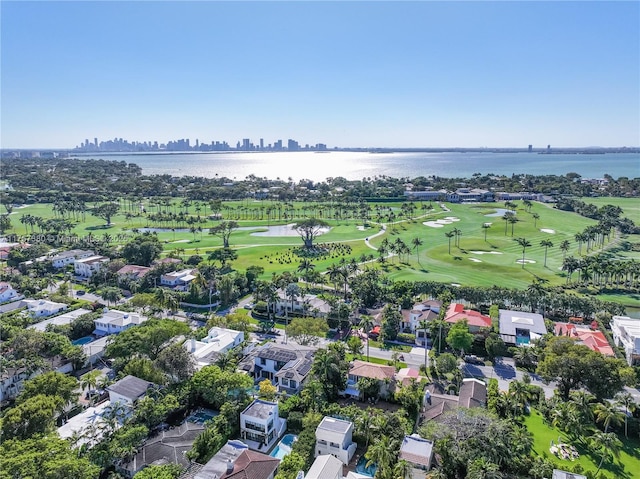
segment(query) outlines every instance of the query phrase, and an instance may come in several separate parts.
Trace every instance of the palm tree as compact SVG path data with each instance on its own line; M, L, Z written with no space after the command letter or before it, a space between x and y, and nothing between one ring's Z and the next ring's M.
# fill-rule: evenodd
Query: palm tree
M553 247L553 243L549 240L545 239L540 242L540 246L543 246L545 249L544 262L544 266L546 269L547 255L547 251L549 247Z
M622 412L618 409L616 404L613 404L607 401L607 402L597 404L594 409L594 415L597 423L601 423L605 427L604 431L606 434L610 426L616 427L622 424L623 420L622 416L623 416Z
M511 226L511 235L513 238L514 232L514 227L516 223L520 221L515 215L508 217L508 222Z
M367 362L369 362L369 342L370 344L369 332L373 329L374 325L373 319L371 316L367 315L363 315L361 319L360 325L363 329L364 331L367 335Z
M570 248L570 242L567 240L563 240L565 241L562 241L559 247L560 249L563 253L563 262L564 260L567 252Z
M504 477L498 465L483 458L479 458L472 461L467 472L466 479L501 479Z
M386 475L386 472L391 466L396 459L397 444L387 435L383 435L378 437L368 449L364 456L367 460L366 467L376 464L381 476Z
M600 470L605 459L611 459L613 456L618 457L619 453L623 446L622 442L620 441L615 433L607 433L597 432L589 438L589 442L592 449L601 456L601 459L596 472L594 476L598 476L599 470Z
M414 249L416 250L416 254L419 265L420 263L420 259L418 249L418 247L422 245L423 243L423 241L418 237L414 237L411 241L412 244Z
M625 430L625 437L628 437L627 425L627 421L630 413L632 413L637 409L637 405L634 400L633 396L627 392L622 392L615 395L616 404L620 405L625 407L625 416L624 420Z
M515 240L522 248L522 267L524 270L525 260L525 254L526 248L531 246L531 243L525 238L519 237L521 238L516 238Z
M534 219L534 228L535 228L537 224L537 220L541 217L540 216L539 214L534 212L533 214L532 212L532 216Z
M448 231L450 232L446 232L445 235L448 239L448 253L450 256L451 252L451 238L455 235L454 231Z
M399 460L393 468L393 479L413 479L413 468L410 463L405 460Z
M85 389L90 390L95 389L97 385L98 378L102 373L98 370L92 370L87 373L81 377L80 387L84 391ZM89 395L90 405L93 405L94 397L93 395Z

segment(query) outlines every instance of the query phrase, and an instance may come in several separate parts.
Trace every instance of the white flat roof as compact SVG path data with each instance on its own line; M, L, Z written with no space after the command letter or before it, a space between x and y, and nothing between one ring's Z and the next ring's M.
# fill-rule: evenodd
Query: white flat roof
M81 308L76 310L68 312L58 316L39 322L28 327L28 329L34 329L40 331L45 331L48 324L58 325L56 326L70 324L73 320L84 314L90 313L92 311Z

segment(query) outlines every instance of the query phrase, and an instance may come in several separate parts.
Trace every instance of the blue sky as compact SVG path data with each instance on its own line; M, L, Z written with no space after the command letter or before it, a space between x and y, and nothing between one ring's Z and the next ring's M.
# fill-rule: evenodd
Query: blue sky
M235 142L246 137L255 142L294 138L304 144L321 142L332 146L427 147L450 146L474 147L575 146L640 146L640 2L200 2L1 2L1 146L5 148L71 148L87 138L166 141L181 138Z

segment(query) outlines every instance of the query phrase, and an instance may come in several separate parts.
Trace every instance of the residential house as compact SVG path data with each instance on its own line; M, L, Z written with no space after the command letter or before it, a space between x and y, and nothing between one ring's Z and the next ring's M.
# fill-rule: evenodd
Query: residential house
M95 256L95 252L90 250L72 249L74 250L65 251L58 253L50 258L54 268L59 269L74 264L76 260L84 259Z
M75 437L80 438L75 442L71 446L77 448L84 445L91 446L97 444L102 438L105 430L101 426L105 425L104 415L113 411L114 407L110 401L106 401L91 407L89 407L80 413L70 418L62 425L57 430L59 436L63 439L71 439ZM116 425L118 428L121 424Z
M514 346L529 345L532 340L538 339L548 333L543 318L541 314L507 310L499 310L499 334L506 345Z
M108 342L109 342L110 338L109 336L105 336L96 340L82 345L83 351L86 357L85 365L93 365L100 360L103 356Z
M485 407L487 400L487 389L486 385L483 381L473 378L464 378L458 396L446 394L434 384L428 386L423 399L423 405L422 420L436 420L446 412L454 410L460 407L468 408L477 407Z
M412 472L411 477L414 479L421 479L425 477L425 472L431 468L433 456L433 442L423 438L417 434L413 434L409 436L405 436L400 448L399 459L407 461L412 467Z
M426 332L420 327L423 322L429 322L437 318L440 310L441 305L440 301L431 300L416 304L410 309L401 309L401 313L402 317L400 325L400 330L406 333L414 333L416 336L416 344L424 345L428 329Z
M187 469L191 461L185 455L192 447L194 440L204 431L204 425L190 421L186 421L178 426L168 429L160 431L144 441L131 461L122 468L127 475L132 476L147 466L152 465L175 464Z
M269 451L274 444L284 433L286 429L286 420L279 417L279 409L277 403L256 399L240 414L240 431L241 439L248 444L249 448L255 450Z
M12 286L9 282L0 282L0 303L3 303L15 300L20 298L21 296Z
M347 465L351 460L355 453L357 446L352 440L353 426L352 422L331 417L325 416L317 427L315 433L316 437L315 456L317 458L323 455L331 455L340 460L342 464Z
M82 315L90 313L92 311L82 308L80 308L54 317L37 323L29 326L28 329L33 329L44 332L49 324L56 326L60 326L67 325Z
M587 479L587 476L580 474L561 470L555 469L553 469L551 479Z
M176 271L169 273L163 274L161 277L161 285L166 286L178 291L187 291L191 282L196 278L197 269L183 269L185 270Z
M304 294L296 298L295 298L292 303L291 298L287 297L285 290L279 289L277 292L278 297L275 303L277 314L284 316L286 312L295 312L316 317L326 317L332 309L329 303L312 294Z
M343 479L343 462L328 453L323 455L317 455L315 460L308 472L304 477L306 479Z
M90 278L94 274L101 271L110 260L107 256L94 255L96 256L90 256L86 258L80 259L74 261L74 270L76 275L85 278Z
M367 378L378 380L380 385L379 394L380 398L386 398L393 391L393 387L395 383L395 377L396 371L394 366L388 366L356 360L350 364L350 368L348 373L347 388L339 393L342 395L360 398L361 394L358 384L360 379Z
M454 324L465 319L469 327L469 331L473 333L477 333L483 328L490 328L492 325L491 317L483 315L477 311L465 309L463 304L457 303L451 303L446 312L445 321L451 324Z
M555 323L554 328L554 334L557 336L565 336L574 339L576 343L584 345L597 352L605 356L614 357L615 354L607 339L601 331L597 330L599 324L594 321L590 327L585 325L580 325L572 323Z
M216 362L220 355L225 353L240 345L244 340L244 333L240 331L216 327L209 329L207 336L198 341L192 338L184 342L184 347L194 358L198 369Z
M131 375L128 375L106 388L109 393L109 397L112 404L119 403L131 405L139 399L145 396L150 387L156 386L154 383L141 379Z
M30 371L23 367L8 367L0 371L0 403L15 399L22 390L24 381L34 377L45 371L42 370ZM69 373L73 371L73 367L72 363L62 356L58 355L48 359L48 369L65 374Z
M296 394L301 390L309 375L313 361L314 349L292 344L284 344L268 343L261 347L254 349L239 365L238 369L252 375L256 381L268 379L276 386L279 392L289 394Z
M273 479L280 463L279 459L254 451L249 450L247 445L241 441L235 440L230 440L197 472L193 475L193 479Z
M102 336L116 334L142 323L147 320L147 318L136 313L116 310L110 310L105 308L101 317L95 320L94 321L96 329L92 333L98 336Z
M30 316L34 318L47 317L60 313L68 308L68 305L64 303L58 303L46 300L40 300L26 299L22 301L22 305L27 307L27 310Z
M152 268L136 265L125 265L116 272L119 281L129 281L142 279Z
M620 316L613 316L610 324L615 345L620 346L624 349L626 358L629 365L633 365L640 362L640 319Z

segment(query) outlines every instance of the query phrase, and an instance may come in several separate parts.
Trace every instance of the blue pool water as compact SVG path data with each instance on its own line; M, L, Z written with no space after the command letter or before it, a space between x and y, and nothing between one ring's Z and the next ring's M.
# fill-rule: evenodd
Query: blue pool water
M371 477L374 477L377 470L377 466L375 463L370 465L367 469L366 464L368 461L363 455L358 461L356 465L356 471L357 473Z
M95 339L91 336L86 336L73 341L72 342L73 345L84 345L92 342Z
M202 424L212 419L217 416L219 412L207 409L199 409L188 417L188 421L195 423Z
M297 436L292 434L286 434L282 439L276 446L270 454L271 457L277 458L281 460L287 455L291 452L291 448L293 444L297 438Z

